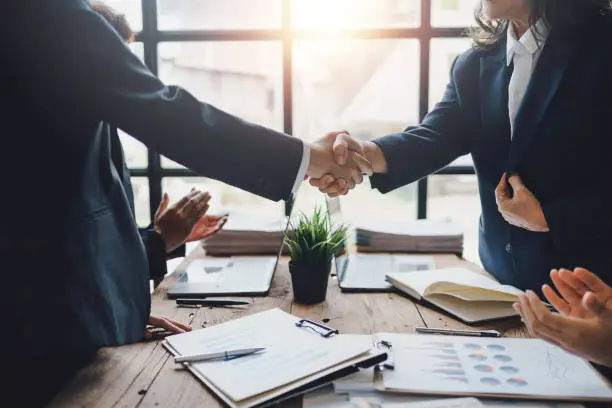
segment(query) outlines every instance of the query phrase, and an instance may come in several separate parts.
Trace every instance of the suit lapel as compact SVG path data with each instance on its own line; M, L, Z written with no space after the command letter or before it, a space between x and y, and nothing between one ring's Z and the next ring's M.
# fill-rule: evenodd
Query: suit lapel
M506 59L506 46L505 38L502 38L499 45L480 58L480 87L482 124L484 133L493 137L502 137L504 143L510 143L510 126L508 108L508 85L511 73L511 68L507 66Z
M538 127L543 119L564 77L571 60L572 50L570 44L550 37L543 49L539 60L526 91L524 98L517 114L510 152L509 171L514 171L522 155L526 150L537 131Z

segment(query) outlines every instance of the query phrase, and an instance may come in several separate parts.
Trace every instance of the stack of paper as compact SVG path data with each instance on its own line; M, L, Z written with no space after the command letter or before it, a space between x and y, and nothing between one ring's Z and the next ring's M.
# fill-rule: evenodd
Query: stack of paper
M384 360L387 355L373 349L371 335L338 335L326 338L306 328L297 326L299 319L278 309L273 309L199 330L168 337L163 345L175 355L183 356L221 352L229 350L259 347L265 348L265 352L235 359L189 363L185 366L211 390L230 407L243 408L255 407L290 396L294 393L302 393L319 385L317 381L330 382L331 378L340 377L357 370L356 365L374 365Z
M284 234L287 224L287 219L278 217L273 218L257 217L250 217L239 214L230 214L228 221L222 230L214 236L202 242L202 244L208 255L238 255L261 254L278 254L284 241Z
M418 252L431 253L435 252L462 253L463 249L463 232L458 226L450 222L423 220L404 222L395 220L391 221L369 220L370 221L355 223L357 248L360 252Z

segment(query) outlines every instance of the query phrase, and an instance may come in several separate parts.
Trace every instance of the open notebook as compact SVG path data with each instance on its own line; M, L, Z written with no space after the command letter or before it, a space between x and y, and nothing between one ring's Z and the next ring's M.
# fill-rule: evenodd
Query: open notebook
M278 309L273 309L264 312L234 320L204 329L168 337L163 345L173 354L182 356L226 351L233 349L260 347L266 348L265 352L227 361L213 361L185 364L188 369L228 406L244 408L267 406L358 371L361 367L368 367L384 361L387 357L386 353L375 348L370 335L338 335L325 337L316 327L307 324L301 327L297 325L307 322Z
M425 301L449 313L463 321L470 324L491 320L516 316L517 312L513 309L512 304L518 300L518 296L522 291L512 286L502 285L487 277L463 268L449 268L426 271L387 274L386 279L397 289L420 301Z

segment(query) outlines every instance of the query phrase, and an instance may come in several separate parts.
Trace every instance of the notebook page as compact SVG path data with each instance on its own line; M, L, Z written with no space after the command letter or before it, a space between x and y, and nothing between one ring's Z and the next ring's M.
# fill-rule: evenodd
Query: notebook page
M437 393L461 395L515 395L558 398L612 398L612 390L594 371L587 362L543 341L535 339L488 339L442 336L416 335L380 334L394 345L395 371L384 371L383 378L384 386L388 389L393 389L427 393Z
M405 285L410 287L422 294L437 293L441 293L452 294L449 292L459 289L458 294L463 292L463 296L469 296L469 292L465 293L465 287L479 288L511 295L517 295L522 293L519 289L506 285L501 285L492 279L487 277L463 268L447 268L427 271L421 271L406 273L396 273L387 275ZM481 300L492 300L495 298L489 298ZM441 290L434 289L439 285ZM457 285L462 286L457 289ZM454 285L448 285L449 282Z
M372 345L370 336L336 336L326 339L306 329L296 327L295 323L298 319L278 309L274 309L262 313L235 320L205 329L173 336L167 338L168 343L181 355L189 355L255 347L267 347L265 352L228 361L216 361L193 363L193 367L233 401L238 402L303 378L367 352Z

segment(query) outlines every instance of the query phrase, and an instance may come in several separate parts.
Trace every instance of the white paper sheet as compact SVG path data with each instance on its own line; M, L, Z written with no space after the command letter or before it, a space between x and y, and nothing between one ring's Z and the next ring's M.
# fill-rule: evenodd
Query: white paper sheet
M443 336L381 334L382 338L389 340L393 346L395 362L395 370L384 371L383 381L387 389L411 390L420 392L447 393L502 394L547 397L581 397L612 398L612 391L606 383L600 379L587 362L556 347L536 339L487 339Z
M233 401L241 401L313 374L367 352L372 348L371 336L335 336L327 339L306 329L294 326L298 319L278 309L273 309L258 314L235 320L205 329L166 338L174 349L182 355L188 355L255 347L266 347L266 352L228 361L216 361L196 363L192 366Z

